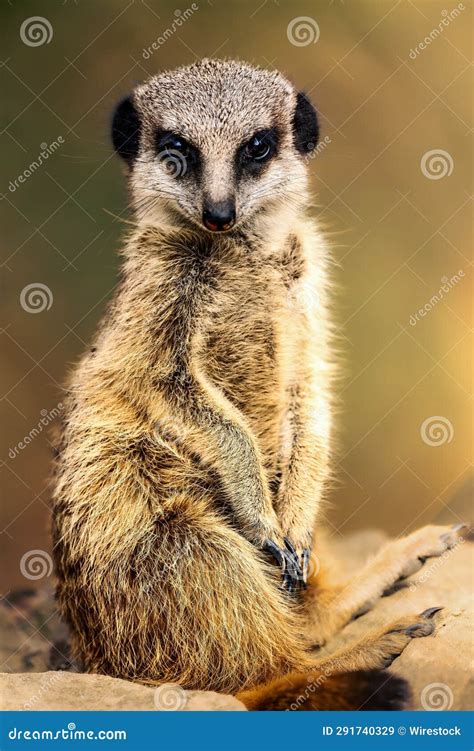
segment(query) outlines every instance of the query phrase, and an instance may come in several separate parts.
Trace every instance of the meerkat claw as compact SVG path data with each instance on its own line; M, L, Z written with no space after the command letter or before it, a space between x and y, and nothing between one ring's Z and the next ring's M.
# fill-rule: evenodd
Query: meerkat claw
M298 555L294 546L288 538L284 538L285 548L280 548L273 540L267 539L263 546L263 550L271 555L281 568L282 580L282 587L291 594L306 586L303 569L300 563Z
M420 614L420 617L422 617L430 619L438 612L442 610L443 610L443 606L438 606L436 607L432 607L427 609Z
M267 553L271 555L276 561L281 568L282 574L284 574L286 569L284 552L273 540L267 539L262 546L262 550Z
M459 531L463 529L467 529L469 528L469 524L462 522L460 523L459 523L452 525L452 530L455 531Z
M289 576L292 577L293 581L292 592L306 587L306 579L303 555L300 557L295 547L286 536L284 540L286 551L284 551L287 563L287 568Z
M303 580L305 589L307 585L307 580L309 569L309 564L311 557L311 551L309 548L305 548L302 553L301 560L301 566L303 574Z
M295 561L297 558L297 554L296 550L294 546L291 542L288 537L285 537L284 540L285 545L290 554L295 558Z

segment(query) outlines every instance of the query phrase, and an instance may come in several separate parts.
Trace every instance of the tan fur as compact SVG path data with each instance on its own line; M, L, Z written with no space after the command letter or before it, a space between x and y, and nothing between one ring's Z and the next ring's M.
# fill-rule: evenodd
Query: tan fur
M282 77L239 64L208 61L157 78L139 88L136 100L144 124L140 152L129 177L138 225L125 241L123 279L92 348L76 367L68 386L64 424L58 450L53 516L59 607L71 626L74 648L87 670L149 683L176 681L186 687L234 692L251 688L292 671L305 671L318 664L307 648L310 642L322 642L334 629L342 627L366 600L379 597L385 587L404 573L403 563L423 554L440 554L421 539L419 545L384 552L352 588L324 584L316 577L304 602L282 591L278 567L261 550L268 537L281 546L286 535L300 552L311 543L329 472L333 358L330 349L328 299L328 251L316 224L307 218L306 168L292 145L293 87ZM234 232L212 236L198 225L202 207L201 185L174 182L152 160L152 130L161 117L160 126L174 127L172 118L197 141L204 155L205 191L216 184L239 139L277 118L281 133L280 152L261 180L237 186L238 219ZM242 77L241 133L235 99L222 119L219 108L226 92L219 77ZM186 98L193 92L209 118L186 115ZM356 661L346 660L347 670L375 665L359 648ZM209 100L209 87L225 92Z

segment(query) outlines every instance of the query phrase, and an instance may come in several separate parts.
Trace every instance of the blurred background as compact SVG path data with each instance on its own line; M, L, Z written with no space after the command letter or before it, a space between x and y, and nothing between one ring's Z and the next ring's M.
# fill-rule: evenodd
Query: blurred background
M174 0L61 0L9 1L1 5L2 153L2 359L1 383L2 442L1 591L25 584L25 555L50 553L48 501L51 451L47 433L60 409L64 376L87 345L118 279L118 250L127 216L125 181L109 141L109 118L116 101L147 76L207 56L236 57L284 72L298 87L308 92L319 109L323 139L317 155L309 162L316 199L314 211L331 237L335 262L334 310L343 362L334 479L326 510L328 526L337 537L357 528L379 527L396 536L435 520L459 521L465 509L472 454L470 383L471 379L472 97L472 3L389 0L295 2L291 0L183 0L178 9ZM29 573L28 587L40 579Z

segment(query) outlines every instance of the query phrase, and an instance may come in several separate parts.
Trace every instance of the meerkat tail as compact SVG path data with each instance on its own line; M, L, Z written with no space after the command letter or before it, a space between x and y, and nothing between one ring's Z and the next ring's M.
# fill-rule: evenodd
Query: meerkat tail
M328 676L321 672L302 673L294 672L247 691L240 692L237 697L249 710L264 711L277 710L302 711L344 711L399 710L408 708L410 700L410 692L408 684L404 679L381 670L364 670Z

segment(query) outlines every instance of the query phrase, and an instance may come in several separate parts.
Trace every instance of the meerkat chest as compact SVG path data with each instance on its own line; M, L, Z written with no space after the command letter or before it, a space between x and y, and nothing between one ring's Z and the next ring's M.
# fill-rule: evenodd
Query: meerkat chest
M305 351L305 311L300 298L309 282L306 278L304 261L296 238L291 237L273 257L258 263L253 257L248 263L229 268L222 274L203 321L204 358L207 374L246 415L259 435L268 438L269 443L274 443L282 415L286 408L291 387L297 381L300 363Z

